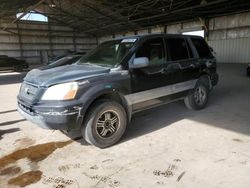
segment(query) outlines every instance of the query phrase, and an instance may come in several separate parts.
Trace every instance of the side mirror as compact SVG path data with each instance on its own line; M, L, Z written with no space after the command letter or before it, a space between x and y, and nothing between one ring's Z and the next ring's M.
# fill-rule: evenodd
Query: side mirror
M138 57L140 58L135 58L133 62L130 67L131 68L135 69L140 68L147 67L149 64L149 59L146 57Z

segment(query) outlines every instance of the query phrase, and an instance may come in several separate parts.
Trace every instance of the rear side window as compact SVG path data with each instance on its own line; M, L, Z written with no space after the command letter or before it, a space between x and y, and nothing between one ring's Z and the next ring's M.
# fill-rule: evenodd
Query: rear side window
M205 41L205 40L197 38L191 38L191 40L193 43L197 51L200 58L208 58L212 56L212 55L208 46L206 42Z
M167 38L167 45L168 51L170 54L171 60L175 61L180 60L190 59L189 58L188 48L186 42L184 38Z
M149 65L156 65L164 63L165 56L164 51L164 46L163 39L161 38L153 38L155 39L150 39L143 43L136 53L136 58L143 57L147 57L149 60Z

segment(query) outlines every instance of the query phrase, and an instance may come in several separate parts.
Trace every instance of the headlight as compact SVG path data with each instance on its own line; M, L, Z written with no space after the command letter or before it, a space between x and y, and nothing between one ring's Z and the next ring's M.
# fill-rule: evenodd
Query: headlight
M49 87L43 95L42 98L42 100L67 100L74 99L78 90L78 86L77 82L72 82L68 83L60 84Z

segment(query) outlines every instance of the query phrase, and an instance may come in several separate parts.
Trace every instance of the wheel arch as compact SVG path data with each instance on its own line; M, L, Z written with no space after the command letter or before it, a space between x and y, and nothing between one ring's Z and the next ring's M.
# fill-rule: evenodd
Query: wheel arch
M203 81L203 82L208 84L209 90L213 89L212 88L211 78L210 77L208 72L204 71L202 71L199 77L199 81Z
M104 90L106 91L102 91L97 94L96 94L90 99L86 105L82 110L81 114L83 114L84 115L83 120L84 123L86 116L90 110L95 104L97 101L104 100L110 100L115 101L121 105L122 105L127 115L127 117L128 123L131 119L132 115L132 110L131 106L129 106L125 98L122 93L118 92L119 91L109 90Z

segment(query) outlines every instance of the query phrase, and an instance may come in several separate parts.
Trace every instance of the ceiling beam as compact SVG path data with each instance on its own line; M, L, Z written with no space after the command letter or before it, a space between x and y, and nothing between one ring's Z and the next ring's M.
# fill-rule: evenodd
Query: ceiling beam
M11 23L15 23L16 22L22 18L28 13L36 8L44 2L46 0L40 0L39 2L29 7L24 11L26 12L24 12L18 17L11 22ZM1 31L5 31L6 30L7 32L7 25L1 29ZM8 32L10 32L9 30Z

